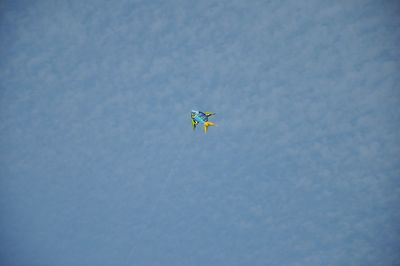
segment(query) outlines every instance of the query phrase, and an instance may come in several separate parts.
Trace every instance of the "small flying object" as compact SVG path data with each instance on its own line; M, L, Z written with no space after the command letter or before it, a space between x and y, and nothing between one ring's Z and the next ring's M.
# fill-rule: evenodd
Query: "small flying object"
M204 125L204 132L207 133L209 125L210 126L216 126L216 124L212 122L208 121L208 118L213 115L215 115L215 113L211 112L204 112L192 110L191 112L192 126L194 131L196 127L199 123Z

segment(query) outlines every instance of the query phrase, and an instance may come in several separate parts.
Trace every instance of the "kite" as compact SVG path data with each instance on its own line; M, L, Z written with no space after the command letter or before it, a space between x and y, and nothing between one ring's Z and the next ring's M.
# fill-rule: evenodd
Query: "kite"
M213 115L215 115L215 113L211 112L204 112L192 110L191 112L192 126L194 131L196 127L199 123L204 125L204 132L207 133L209 125L210 126L216 126L216 124L212 122L208 121L208 118Z

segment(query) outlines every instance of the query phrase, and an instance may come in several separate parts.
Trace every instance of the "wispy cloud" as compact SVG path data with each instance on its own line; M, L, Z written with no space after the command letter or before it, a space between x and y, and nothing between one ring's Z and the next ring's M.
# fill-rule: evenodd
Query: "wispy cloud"
M3 4L0 17L0 155L2 228L5 233L0 238L3 262L11 266L33 260L33 265L141 264L188 265L289 265L394 264L398 263L399 181L399 66L399 5L394 2L355 1L336 3L286 1L282 2L208 1L197 2L175 1L169 3L136 1L70 2L55 3L46 1L32 3L16 2ZM218 125L205 136L201 130L192 133L188 112L194 108L218 113L213 119Z

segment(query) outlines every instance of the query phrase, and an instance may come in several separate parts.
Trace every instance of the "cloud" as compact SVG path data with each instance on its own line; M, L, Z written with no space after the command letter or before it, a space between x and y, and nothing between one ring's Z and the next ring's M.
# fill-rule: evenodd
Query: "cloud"
M398 174L399 142L398 48L398 5L390 0L387 4L361 1L344 3L296 2L247 3L243 1L208 2L83 2L53 3L42 1L33 3L5 3L1 12L0 115L0 159L2 183L1 208L5 218L1 225L6 233L0 240L0 244L11 254L22 254L19 258L43 264L132 264L149 264L161 261L166 265L186 264L272 265L371 264L395 264L398 260ZM205 135L200 131L192 132L188 111L194 108L218 113L213 119L218 125ZM4 255L4 261L12 266L12 255Z

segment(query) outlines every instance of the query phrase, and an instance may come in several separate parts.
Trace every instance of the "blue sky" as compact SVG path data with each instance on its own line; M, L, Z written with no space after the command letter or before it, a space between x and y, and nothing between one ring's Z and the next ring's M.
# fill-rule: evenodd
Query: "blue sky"
M336 265L398 265L400 261L400 145L400 60L400 5L395 1L183 1L1 1L0 11L0 256L2 265ZM209 129L209 134L191 130L190 113L192 109L217 112L213 120L218 126Z

